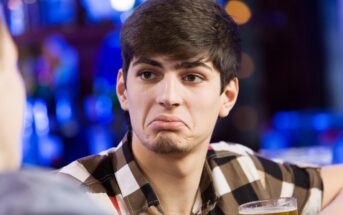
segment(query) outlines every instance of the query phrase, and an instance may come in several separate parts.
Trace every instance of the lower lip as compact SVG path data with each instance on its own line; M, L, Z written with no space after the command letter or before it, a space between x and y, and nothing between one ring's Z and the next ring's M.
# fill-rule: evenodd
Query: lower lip
M185 126L186 125L182 122L178 121L173 121L169 122L165 121L153 121L150 126L155 130L179 130L180 128Z

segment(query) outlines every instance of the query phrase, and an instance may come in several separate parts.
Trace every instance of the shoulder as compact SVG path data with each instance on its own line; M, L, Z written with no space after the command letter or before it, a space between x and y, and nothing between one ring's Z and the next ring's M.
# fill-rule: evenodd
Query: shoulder
M258 164L258 159L253 150L247 147L240 144L221 141L221 142L214 143L210 143L207 155L207 161L212 171L218 171L218 168L222 170L227 168L233 170L238 173L245 174L253 177L256 181L259 177L257 172L260 167Z
M112 148L98 154L85 157L77 160L73 162L59 170L59 174L61 174L65 176L73 179L77 181L82 187L86 188L86 191L89 197L93 200L104 210L110 214L120 214L120 210L118 205L124 205L120 190L118 186L117 181L115 177L115 172L117 171L118 165L120 159L118 154L119 146L116 148Z
M116 160L115 154L116 148L111 148L107 150L95 155L91 155L86 157L81 158L65 166L58 171L60 173L71 177L84 184L90 184L100 180L106 178L106 175L111 175L114 171L113 167ZM95 175L98 177L96 179L90 176ZM98 173L100 168L102 173Z
M106 212L96 204L92 200L89 196L85 194L83 190L71 181L63 177L56 177L56 175L53 171L34 168L29 168L15 172L11 172L0 174L0 214L12 214L15 210L15 214L98 214L104 212ZM49 200L49 204L45 203ZM81 207L77 206L79 205L84 205Z
M209 155L208 153L208 158L214 157L229 156L243 156L254 155L255 153L253 150L243 145L235 143L220 141L221 142L211 143L209 146L209 151L208 149Z

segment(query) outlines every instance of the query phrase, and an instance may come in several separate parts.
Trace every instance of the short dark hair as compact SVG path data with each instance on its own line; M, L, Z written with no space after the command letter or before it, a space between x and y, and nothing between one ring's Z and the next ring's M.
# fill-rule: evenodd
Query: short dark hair
M157 54L162 54L177 60L188 59L196 57L202 58L206 58L212 62L214 66L220 73L222 89L230 80L236 76L240 66L241 54L241 49L240 38L237 25L224 9L212 0L147 0L138 7L122 26L120 40L122 52L122 67L124 75L124 79L126 79L129 66L134 56L147 57Z

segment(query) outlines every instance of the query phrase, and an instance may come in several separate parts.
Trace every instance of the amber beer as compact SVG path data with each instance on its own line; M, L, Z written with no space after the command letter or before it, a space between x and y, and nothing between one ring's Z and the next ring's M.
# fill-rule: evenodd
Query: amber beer
M282 210L256 210L253 209L249 210L243 211L238 214L242 215L298 215L297 210L298 209Z
M239 207L239 214L242 215L298 215L297 208L297 203L295 198L291 197L287 198L283 198L268 200L256 201L247 203L240 206Z

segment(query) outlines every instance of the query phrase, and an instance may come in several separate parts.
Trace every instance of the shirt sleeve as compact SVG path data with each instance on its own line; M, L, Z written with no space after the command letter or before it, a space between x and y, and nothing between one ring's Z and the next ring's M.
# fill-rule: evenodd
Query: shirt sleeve
M299 214L306 215L315 215L321 210L323 190L323 186L322 179L320 173L320 168L303 166L292 164L290 163L276 162L262 157L256 156L255 163L256 161L258 170L264 175L264 180L265 188L270 197L270 198L289 197L294 196L297 200Z

